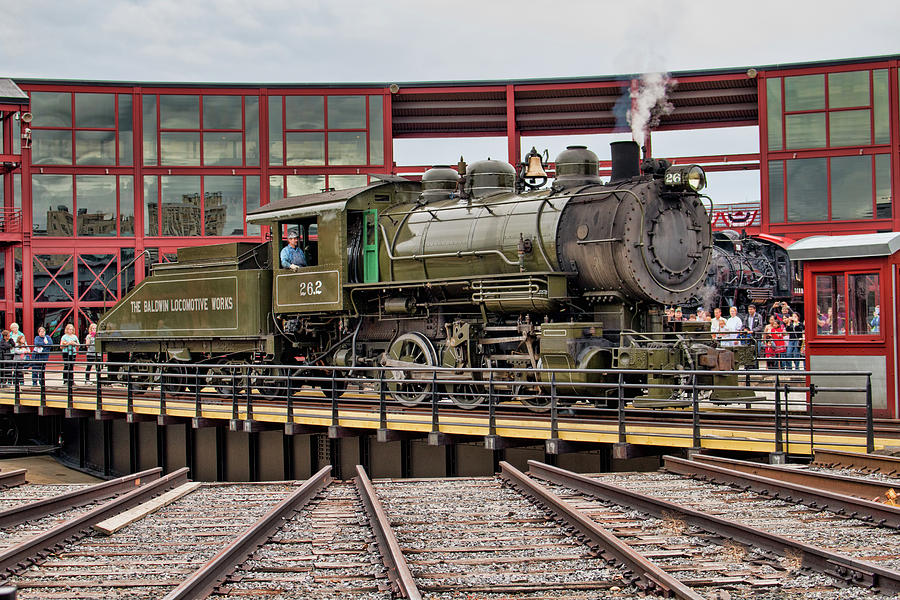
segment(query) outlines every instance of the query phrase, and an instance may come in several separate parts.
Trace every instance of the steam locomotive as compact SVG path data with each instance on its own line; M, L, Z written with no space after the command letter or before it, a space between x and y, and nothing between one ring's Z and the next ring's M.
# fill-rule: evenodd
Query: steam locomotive
M248 213L247 221L270 227L271 239L262 244L237 243L179 249L176 263L154 264L152 274L100 319L97 345L113 362L133 362L144 385L154 385L152 362L168 364L161 383L176 392L185 387L189 373L201 368L208 385L222 388L232 367L245 364L255 373L252 386L265 397L284 397L286 378L298 390L311 365L386 373L386 391L395 401L412 406L433 396L433 386L459 406L471 409L487 398L478 367L500 367L498 385L535 411L547 408L548 369L570 369L553 375L561 388L603 399L615 392L588 385L618 380L608 369L709 369L709 382L736 385L736 376L717 373L751 361L744 348L720 348L705 330L683 331L667 338L663 331L663 305L686 303L705 280L713 247L709 217L700 193L706 183L704 171L697 165L673 166L663 160L641 159L637 143L612 143L612 177L606 184L599 178L599 157L582 146L570 146L557 157L555 178L549 188L541 157L533 150L517 168L496 159L431 168L419 182L385 175L368 186L281 199ZM672 402L668 388L641 388L640 383L677 383L671 374L629 376L635 403ZM309 266L289 270L277 258L290 230L297 233ZM448 367L454 375L450 382L421 376L431 366ZM723 390L715 400L739 399L743 392Z
M755 304L761 312L766 313L768 306L777 301L786 301L795 306L799 299L795 291L803 287L799 267L790 261L787 250L790 240L766 234L752 235L731 230L713 232L713 245L711 258L705 282L697 287L692 304L708 307L738 306L742 311L751 303Z

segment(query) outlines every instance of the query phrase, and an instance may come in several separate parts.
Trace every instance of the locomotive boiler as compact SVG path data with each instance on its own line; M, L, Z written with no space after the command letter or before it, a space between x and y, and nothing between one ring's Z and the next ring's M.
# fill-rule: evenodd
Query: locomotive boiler
M567 369L552 375L564 389L600 400L616 391L588 385L616 381L609 369L709 369L711 381L732 385L733 376L715 375L743 362L742 348L719 348L707 331L683 331L669 337L663 334L662 305L687 302L706 275L712 249L710 222L701 194L706 176L698 165L672 166L664 160L642 160L633 141L612 144L612 177L605 183L599 178L599 158L582 146L571 146L557 157L555 178L550 187L534 150L518 168L497 160L431 168L418 182L387 175L365 187L281 199L248 213L247 222L270 227L271 239L262 245L236 244L180 249L176 263L154 266L153 273L101 319L97 342L113 361L157 361L169 364L162 383L180 389L187 370L201 365L211 386L223 384L223 365L247 365L256 375L251 385L267 397L284 395L285 373L298 390L310 364L365 371L383 379L392 398L408 406L424 401L438 391L466 409L484 402L486 395L478 367L500 367L498 384L535 411L547 408L548 369ZM670 390L642 389L640 383L674 383L672 374L629 377L635 402L671 403ZM304 268L282 268L278 256L290 231L297 232L308 263ZM440 380L422 376L425 368L446 367ZM719 399L735 399L741 393L724 391Z

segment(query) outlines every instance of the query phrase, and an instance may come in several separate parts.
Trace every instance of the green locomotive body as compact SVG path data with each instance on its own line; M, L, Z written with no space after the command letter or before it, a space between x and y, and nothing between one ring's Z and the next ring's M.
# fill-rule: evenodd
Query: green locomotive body
M112 360L171 362L175 390L181 385L177 375L188 365L205 365L214 386L221 377L219 364L288 365L299 378L305 364L366 368L387 367L388 390L400 403L415 404L431 395L431 382L422 382L415 369L437 365L459 370L441 388L459 406L470 407L483 402L472 367L502 367L516 396L536 410L547 406L542 387L550 377L539 369L576 369L553 376L572 393L599 394L586 384L610 381L609 368L653 369L702 368L725 371L747 359L742 348L720 349L707 331L685 331L670 340L664 337L661 305L685 302L705 276L712 245L709 217L698 193L705 182L699 167L671 167L664 161L640 161L635 143L614 144L612 182L604 184L598 176L599 159L584 147L571 147L558 157L556 178L551 188L529 190L527 175L498 160L469 164L462 178L452 167L434 167L418 182L390 176L364 187L282 199L248 213L248 222L268 226L273 235L265 245L231 244L179 250L177 263L154 266L153 273L101 319L97 344ZM278 258L290 230L298 233L308 266L283 269ZM638 401L672 403L668 392L635 390ZM284 386L271 379L255 385L262 393L278 396Z

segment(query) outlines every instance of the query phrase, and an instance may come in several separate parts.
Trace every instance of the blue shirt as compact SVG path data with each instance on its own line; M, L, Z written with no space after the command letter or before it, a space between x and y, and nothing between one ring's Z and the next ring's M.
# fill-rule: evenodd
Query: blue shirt
M290 268L291 265L297 265L303 267L307 266L305 254L300 247L294 248L287 244L280 253L280 259L282 268Z

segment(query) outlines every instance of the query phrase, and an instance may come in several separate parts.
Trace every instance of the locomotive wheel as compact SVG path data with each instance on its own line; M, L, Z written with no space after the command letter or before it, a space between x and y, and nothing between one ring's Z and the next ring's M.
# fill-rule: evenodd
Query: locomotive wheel
M13 446L17 444L19 436L19 432L15 421L10 416L0 415L0 445L7 446Z
M239 395L245 393L246 389L246 382L248 371L244 362L237 359L232 359L211 367L207 370L207 385L214 388L218 395L230 398L234 392Z
M179 364L174 364L164 368L162 376L162 385L166 394L170 395L179 394L187 390L187 375L185 367Z
M147 357L138 357L133 359L134 366L131 369L131 378L134 389L140 391L148 391L158 384L160 374L158 368L151 364L155 361Z
M282 399L286 397L287 389L287 380L282 378L288 374L287 369L279 368L266 364L254 365L251 370L250 375L251 387L255 388L260 396L264 399L271 400Z
M535 382L535 376L530 373L525 375L524 380L520 380L513 386L512 395L513 399L522 403L531 411L541 413L550 410L551 406L551 401L549 396L545 392L541 385ZM540 369L540 362L538 365Z
M474 379L470 382L445 384L444 388L452 402L457 406L464 409L472 409L488 401L488 383L484 378L484 373L475 372L471 374ZM485 361L481 366L485 368L490 367L489 361Z
M414 406L428 399L432 392L431 375L428 371L420 371L391 368L385 375L387 387L393 399L406 406ZM426 367L433 367L436 361L433 347L428 338L418 332L404 333L396 338L387 351L387 356L390 360L419 365Z

